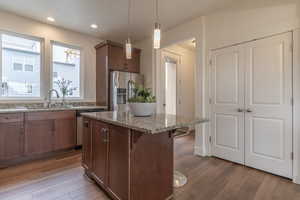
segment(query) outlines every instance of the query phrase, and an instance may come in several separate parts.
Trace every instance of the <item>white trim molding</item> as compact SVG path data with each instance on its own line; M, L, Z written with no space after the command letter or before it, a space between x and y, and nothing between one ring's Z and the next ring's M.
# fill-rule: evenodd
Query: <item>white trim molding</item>
M293 111L293 152L294 156L293 165L293 182L299 184L300 184L300 122L299 124L300 116L300 29L297 29L293 31L293 99L294 104Z

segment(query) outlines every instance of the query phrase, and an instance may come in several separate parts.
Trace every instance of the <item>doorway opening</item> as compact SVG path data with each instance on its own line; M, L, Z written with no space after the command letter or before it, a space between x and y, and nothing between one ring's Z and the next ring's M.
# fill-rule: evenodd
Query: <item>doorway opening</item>
M157 93L158 112L163 113L175 115L181 115L187 117L195 117L195 94L194 90L195 86L195 77L196 56L195 39L193 38L188 40L181 42L176 43L161 49L158 54L159 60L157 70Z
M164 61L165 75L165 100L166 104L165 106L165 110L167 114L171 114L176 115L177 105L177 67L179 63L179 61L178 59L174 59L170 57L166 56L165 58L164 56L165 62Z

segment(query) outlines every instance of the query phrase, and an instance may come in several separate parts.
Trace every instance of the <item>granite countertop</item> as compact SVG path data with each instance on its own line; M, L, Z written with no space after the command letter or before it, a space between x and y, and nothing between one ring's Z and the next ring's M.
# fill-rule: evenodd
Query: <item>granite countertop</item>
M57 111L74 110L86 110L101 109L105 110L108 108L105 106L67 106L63 107L53 107L49 108L43 107L24 107L6 108L0 108L0 114L12 113L29 112L46 112Z
M128 112L122 112L112 111L110 112L100 112L82 113L82 116L101 121L111 124L120 126L146 133L153 134L169 131L177 129L191 126L196 124L208 122L210 120L206 119L189 118L177 115L161 114L156 114L152 116L148 117L135 117Z

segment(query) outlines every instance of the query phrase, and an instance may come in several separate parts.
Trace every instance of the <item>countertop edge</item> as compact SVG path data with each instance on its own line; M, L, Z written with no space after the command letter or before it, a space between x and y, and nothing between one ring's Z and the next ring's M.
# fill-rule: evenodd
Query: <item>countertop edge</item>
M31 108L25 109L27 108L21 109L16 108L10 109L0 109L0 114L5 114L20 113L37 112L47 112L64 111L74 111L87 110L100 109L107 110L107 107L105 106L81 106L83 107L77 106L79 107L61 108Z
M87 113L85 113L80 114L84 117L89 118L94 120L104 122L113 125L124 127L130 129L148 134L156 134L160 133L174 130L179 129L185 127L187 127L201 123L209 122L209 120L207 119L199 119L194 121L190 123L185 123L174 126L172 126L165 128L156 130L152 130L140 128L135 126L126 124L118 121L115 121L97 117L90 115Z

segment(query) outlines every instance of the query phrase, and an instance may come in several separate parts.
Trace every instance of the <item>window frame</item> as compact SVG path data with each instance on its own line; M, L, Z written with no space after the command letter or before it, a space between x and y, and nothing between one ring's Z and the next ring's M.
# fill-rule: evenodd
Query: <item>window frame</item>
M84 65L83 58L83 51L82 47L75 45L68 44L66 43L53 40L51 40L50 43L50 82L50 89L53 89L53 50L53 45L56 45L64 47L73 49L81 51L80 52L80 60L79 79L80 77L79 84L79 89L80 89L79 93L79 97L66 97L67 100L83 100L84 98L84 70L83 63Z
M44 99L44 94L45 86L45 82L43 78L43 74L45 73L45 47L45 39L41 37L33 36L25 34L22 34L14 32L3 30L0 29L0 84L2 84L2 67L3 69L2 62L3 58L2 47L2 37L1 37L3 34L30 40L36 41L40 43L40 71L39 75L40 83L40 93L39 97L20 97L16 96L6 97L0 95L0 101L39 101Z

